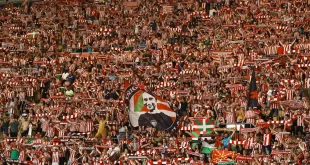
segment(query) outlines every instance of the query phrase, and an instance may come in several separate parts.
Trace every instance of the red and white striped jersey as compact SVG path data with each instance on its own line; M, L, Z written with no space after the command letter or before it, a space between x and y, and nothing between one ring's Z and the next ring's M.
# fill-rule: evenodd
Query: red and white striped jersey
M66 128L62 129L58 129L58 137L62 138L63 137L66 135Z
M285 120L284 124L285 128L285 130L290 130L291 126L293 125L293 121L290 119L286 120Z
M42 119L41 122L42 123L41 127L44 132L47 132L49 126L49 122L45 120Z
M304 126L304 116L300 115L297 115L297 126Z
M310 88L310 78L308 78L310 77L306 78L304 84L305 84L305 88Z
M184 149L189 147L189 145L188 141L183 141L180 143L180 147L178 148L184 148Z
M278 46L269 46L265 48L265 51L266 55L270 55L277 54L277 52Z
M253 150L256 149L261 150L262 148L262 144L255 142L251 144L251 146Z
M293 100L294 96L295 90L291 89L286 89L286 100Z
M276 132L274 133L275 137L275 141L276 140L279 142L281 142L283 138L283 135L280 133Z
M54 128L52 127L48 127L46 134L47 137L54 137L55 133Z
M254 138L252 137L248 137L244 144L244 148L247 149L251 149L252 147L252 143L254 142Z
M264 133L263 136L263 146L267 146L271 145L272 134L270 133Z
M226 119L226 123L235 123L234 113L230 113L232 112L228 113L227 112Z
M60 156L58 152L53 152L52 155L52 163L59 163L59 158Z
M65 157L65 155L67 148L68 147L64 146L60 148L61 153L60 151L59 156L60 157Z
M79 124L79 132L86 132L87 128L86 122L85 121L81 121Z
M90 120L86 122L86 132L92 132L94 127L93 121Z
M22 162L25 161L25 151L24 150L20 150L19 156L18 160L20 161L18 162Z
M72 149L70 151L69 161L72 162L75 160L76 151Z
M245 116L247 120L246 119L246 123L256 124L255 123L255 117L256 115L254 111L250 110L248 111L246 111Z

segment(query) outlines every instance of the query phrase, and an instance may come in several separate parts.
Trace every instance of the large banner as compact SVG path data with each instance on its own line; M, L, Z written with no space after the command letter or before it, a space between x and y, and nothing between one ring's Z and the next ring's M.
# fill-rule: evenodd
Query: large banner
M255 71L253 68L252 75L250 80L249 89L248 98L248 102L247 107L253 107L251 108L258 107L258 94L256 82Z
M168 103L161 98L151 93L145 91L137 86L131 85L126 89L125 101L129 109L129 118L131 123L133 127L142 126L147 126L156 128L162 130L170 130L174 128L177 124L177 114L170 107Z

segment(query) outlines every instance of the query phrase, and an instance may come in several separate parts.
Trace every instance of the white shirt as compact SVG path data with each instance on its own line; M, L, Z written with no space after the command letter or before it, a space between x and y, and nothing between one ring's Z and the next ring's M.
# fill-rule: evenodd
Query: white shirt
M209 16L212 17L215 15L213 14L217 12L217 10L213 9L212 9L209 11Z
M111 156L115 154L116 153L120 152L120 148L118 147L113 148L115 149L110 148L108 151L109 155Z
M120 132L126 132L127 128L128 127L124 126L120 128L119 131Z
M267 95L267 99L270 100L271 95L272 97L272 91L274 90L268 90Z
M66 79L69 75L69 73L63 73L62 75L62 79L65 80L66 80Z

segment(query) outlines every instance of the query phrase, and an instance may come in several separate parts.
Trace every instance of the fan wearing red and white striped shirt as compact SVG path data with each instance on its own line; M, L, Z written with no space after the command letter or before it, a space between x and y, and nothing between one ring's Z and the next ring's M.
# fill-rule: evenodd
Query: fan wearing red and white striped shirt
M249 123L254 125L255 123L255 119L256 115L254 111L253 111L251 107L249 107L249 110L245 112L246 123Z
M251 154L252 148L252 144L254 141L254 134L251 132L249 136L247 136L247 140L246 138L244 145L244 149L247 150L247 154Z
M70 125L69 130L70 132L74 132L78 131L78 125L79 125L77 121L76 123L76 119L71 119L71 121L69 121Z
M259 139L257 138L254 140L256 141L251 144L252 149L252 153L251 153L253 157L255 154L260 154L255 152L256 151L260 152L262 149L262 145L263 144L259 143Z
M187 149L189 146L189 142L187 141L182 141L179 148L182 149Z
M269 155L271 152L271 144L272 134L269 129L268 127L265 132L264 134L263 132L263 145L262 147L264 152Z
M286 114L284 118L284 122L285 120L284 125L284 130L286 131L290 131L293 124L292 118L291 120L289 117L290 116Z
M55 133L55 131L52 123L50 123L47 130L46 135L48 137L54 137Z
M84 132L82 133L86 132L87 128L87 126L86 121L82 120L81 120L79 124L79 132Z
M233 110L229 111L231 112L227 112L226 117L226 123L235 123L235 120Z
M92 132L94 127L93 121L91 119L87 119L86 124L86 130L84 131L88 132Z
M304 117L301 113L301 111L299 111L298 113L297 111L297 116L296 117L297 121L297 125L296 134L299 135L303 135L304 121Z
M46 117L44 117L45 119L42 119L40 120L42 124L41 125L42 130L43 134L46 133L49 127L49 122L50 121L46 120Z
M20 150L19 156L18 160L20 161L18 162L24 162L25 160L26 154L24 149L23 146Z
M58 131L58 137L61 138L62 138L66 135L67 131L67 126L60 125L60 127L56 126L55 127Z
M67 147L70 151L70 157L69 155L68 165L70 165L74 164L74 163L76 160L75 155L76 157L77 152L75 151L77 151L77 147L75 146L71 147L73 148Z
M60 155L57 148L56 147L52 153L52 165L59 165L60 159Z

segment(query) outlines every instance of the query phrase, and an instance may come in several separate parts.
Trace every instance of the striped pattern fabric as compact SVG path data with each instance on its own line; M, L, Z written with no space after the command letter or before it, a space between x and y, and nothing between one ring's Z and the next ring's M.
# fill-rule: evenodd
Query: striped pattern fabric
M165 76L164 79L166 80L177 79L177 76Z
M277 124L277 125L281 124L285 124L285 120L282 120L278 121L273 121L263 122L259 122L255 125L257 126L262 127L267 127L271 124Z
M259 19L269 19L271 17L268 15L260 15L255 18Z
M244 140L244 141L230 140L229 143L235 145L241 145L239 144L243 145L247 142Z
M245 86L238 86L236 87L232 87L231 90L233 91L246 90L249 88Z
M197 12L193 12L188 15L191 16L199 16L197 15L205 16L206 14L206 12L202 11L195 11Z
M303 56L299 58L301 62L304 62L302 63L310 61L310 57L308 56Z
M310 64L297 64L295 65L299 68L306 67L310 67Z
M174 82L161 82L159 83L161 84L156 87L159 88L172 87L176 85L176 83Z
M37 79L29 78L23 78L22 81L25 82L37 82Z
M118 122L116 121L107 121L107 124L110 125L118 125Z
M98 32L92 32L91 35L100 36L101 36L102 33Z
M192 98L195 100L202 100L203 96L201 95L195 95L197 96L193 95Z
M33 141L32 139L32 144L42 144L42 140L40 139L34 139Z
M179 73L182 75L189 74L199 74L200 72L196 70L183 70Z
M70 119L77 118L78 114L76 113L72 115L63 116L62 119Z
M240 133L244 133L255 132L259 129L257 128L241 128L240 131Z
M241 20L234 20L232 21L236 24L240 24L244 22Z
M289 28L287 26L278 26L277 25L276 30L283 30L285 31Z
M181 27L173 28L172 28L168 26L166 27L169 31L176 32L181 32L182 30L182 28Z
M78 23L86 23L89 22L85 19L80 19L79 18Z
M43 113L39 114L34 115L37 117L41 117L50 116L52 114L50 113Z
M92 86L93 82L89 81L81 81L83 82L79 81L76 81L72 84L77 85L82 85L83 84L85 86Z
M16 142L17 140L17 138L7 138L6 141L9 142Z
M10 82L6 82L7 85L14 86L19 85L19 83L18 82L14 82L8 81Z
M174 7L172 6L164 5L163 8L163 12L162 10L163 14L166 14L173 13Z
M116 51L121 51L123 49L116 47L111 47L111 50Z
M100 31L103 32L112 32L114 30L111 28L100 28Z
M271 124L284 124L286 122L283 120L279 120L281 121L269 121L266 123Z
M11 77L11 75L7 73L4 73L0 75L2 78L6 78Z
M202 18L202 20L207 21L212 21L213 18L208 16L203 15Z
M71 136L75 136L84 135L90 135L92 133L90 132L80 132L76 133L72 133Z
M147 164L149 165L173 165L168 161L158 160L160 161L153 161L150 163Z
M193 127L191 126L184 126L180 128L182 129L181 130L189 131L193 130Z
M24 28L20 27L11 27L8 29L13 30L22 30Z

